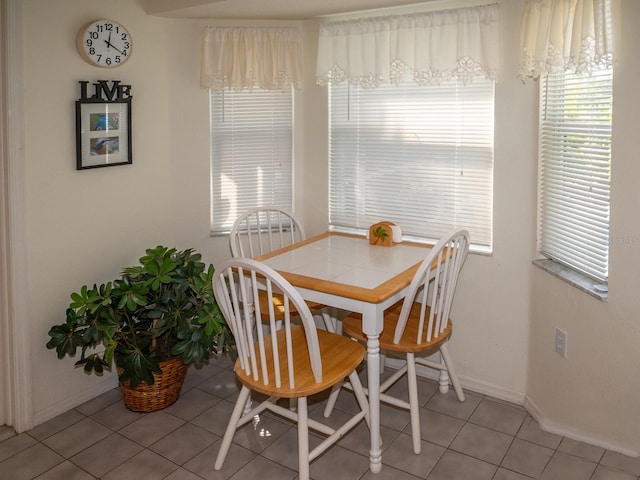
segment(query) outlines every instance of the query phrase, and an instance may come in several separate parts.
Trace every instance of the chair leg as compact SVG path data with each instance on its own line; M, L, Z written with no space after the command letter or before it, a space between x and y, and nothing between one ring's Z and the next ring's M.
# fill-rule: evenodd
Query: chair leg
M349 380L351 384L354 394L359 405L361 409L365 412L364 417L366 423L369 428L370 426L369 411L369 407L367 398L359 378L357 371L353 371L349 376Z
M298 399L298 423L297 427L298 431L298 444L299 466L299 480L309 480L310 476L309 459L309 436L308 423L307 400L306 396Z
M446 369L442 369L439 373L439 377L438 381L439 385L439 392L444 395L448 393L449 389L449 379L448 370Z
M332 333L338 333L337 331L337 327L338 321L335 315L332 316L329 312L325 311L322 312L323 321L325 325L326 330Z
M324 417L329 418L336 403L344 382L341 381L333 386L330 394L327 401L324 411Z
M415 359L413 353L407 353L406 359L407 367L407 376L409 399L411 425L413 448L415 454L420 454L421 450L421 437L420 432L419 407L418 397Z
M446 365L449 377L459 400L461 402L465 401L465 396L457 375L446 344L445 342L440 348L440 352L444 363Z
M216 459L214 467L215 470L220 470L224 462L229 449L238 424L238 422L242 415L250 395L250 391L247 387L243 386L240 392L230 418L219 450Z

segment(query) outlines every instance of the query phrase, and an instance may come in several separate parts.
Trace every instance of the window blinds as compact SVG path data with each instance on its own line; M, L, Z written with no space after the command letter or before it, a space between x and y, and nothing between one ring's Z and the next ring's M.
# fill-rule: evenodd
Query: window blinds
M465 86L453 81L430 86L407 84L365 89L344 83L330 86L330 226L335 229L366 231L371 223L388 219L401 226L404 236L431 240L439 238L453 227L468 228L476 250L490 251L492 243L493 126L494 120L494 81L476 78L472 83Z
M211 226L212 235L229 233L231 227L238 216L252 207L274 205L292 211L293 185L293 89L284 92L255 89L251 91L238 91L210 92L211 152Z
M541 90L540 157L539 241L541 254L580 271L598 280L606 281L608 277L610 178L611 158L612 86L612 70L603 70L590 75L567 73L551 73L544 79Z

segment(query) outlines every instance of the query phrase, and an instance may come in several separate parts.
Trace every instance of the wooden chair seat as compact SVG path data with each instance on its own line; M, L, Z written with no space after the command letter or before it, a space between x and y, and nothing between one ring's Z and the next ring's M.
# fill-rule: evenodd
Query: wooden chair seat
M280 368L282 383L281 388L275 387L275 370L270 338L265 336L265 350L267 361L268 385L264 385L264 379L255 380L252 375L246 374L242 369L238 360L235 367L235 372L240 382L252 390L271 396L282 398L295 398L312 395L325 390L340 382L364 360L365 350L363 346L346 338L321 330L317 330L320 354L323 359L323 377L321 382L316 382L312 372L304 330L303 326L291 326L291 340L294 360L293 365L296 386L292 389L289 385L289 374L286 367L286 350L279 350ZM280 329L277 333L279 345L284 342L285 331ZM257 358L257 368L262 370L262 362Z
M440 335L434 336L427 342L425 331L422 336L422 341L418 344L418 329L421 304L417 302L413 304L406 327L399 342L394 344L394 336L402 307L403 302L401 301L386 310L384 314L384 328L379 337L380 349L404 353L411 352L415 353L435 350L448 340L452 331L452 323L451 318ZM344 334L363 342L368 340L362 329L362 316L356 313L352 313L343 320L342 330ZM430 307L426 306L426 315L430 314Z

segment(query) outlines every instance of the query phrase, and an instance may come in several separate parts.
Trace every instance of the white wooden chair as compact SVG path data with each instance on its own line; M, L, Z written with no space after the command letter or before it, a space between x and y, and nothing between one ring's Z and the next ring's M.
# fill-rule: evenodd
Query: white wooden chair
M311 312L298 292L279 274L269 267L253 259L237 258L223 263L215 273L213 284L215 298L235 338L238 356L235 366L235 373L242 386L222 441L215 463L215 470L221 469L236 430L266 409L297 422L298 434L299 479L309 480L309 463L325 451L364 418L368 422L368 403L355 369L364 360L365 350L363 346L341 335L316 328ZM307 397L330 388L348 377L361 409L341 426L336 429L308 417ZM262 312L260 303L253 303L253 298L257 298L259 289L265 291L268 298L278 294L283 301L284 319L279 323L272 302L267 302L268 312ZM252 391L267 395L268 399L249 411L243 413ZM309 452L309 428L327 436L318 446ZM269 331L266 335L262 329L253 328L254 309L256 317L268 316ZM297 399L297 410L293 411L276 403L279 398ZM302 324L293 324L291 316L294 309Z
M294 215L286 210L273 206L252 208L238 217L231 228L229 241L231 253L234 258L242 257L247 258L253 258L306 239L305 232L301 223ZM327 306L313 302L306 302L313 313L321 315L326 329L332 332L337 332L337 319L329 313ZM284 313L281 299L277 296L273 296L277 315L282 317ZM261 312L267 312L264 293L260 293Z
M446 235L432 248L414 276L404 300L385 310L383 329L379 339L381 350L406 356L404 365L380 386L380 401L402 408L410 411L414 454L419 454L421 449L420 439L419 406L417 392L416 364L435 369L440 371L439 383L441 393L447 393L450 379L459 400L464 401L465 397L454 368L447 346L453 326L449 315L459 275L469 250L469 233L464 230L458 230ZM368 340L362 330L362 323L360 314L352 314L343 320L342 330L344 334L363 342ZM392 397L385 392L406 374L408 384L409 402ZM332 394L331 403L325 410L325 416L329 415L336 396ZM436 353L435 359L430 357Z

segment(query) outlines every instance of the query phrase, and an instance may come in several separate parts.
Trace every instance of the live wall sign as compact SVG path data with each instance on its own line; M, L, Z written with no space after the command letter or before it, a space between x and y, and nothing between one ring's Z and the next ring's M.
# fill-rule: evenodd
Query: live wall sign
M132 164L131 131L131 106L132 100L131 85L124 84L120 81L111 81L101 80L91 84L87 81L79 81L80 87L80 97L76 102L76 168L80 170L119 165Z

